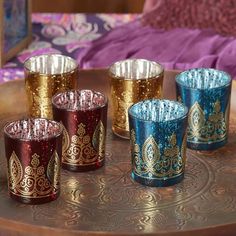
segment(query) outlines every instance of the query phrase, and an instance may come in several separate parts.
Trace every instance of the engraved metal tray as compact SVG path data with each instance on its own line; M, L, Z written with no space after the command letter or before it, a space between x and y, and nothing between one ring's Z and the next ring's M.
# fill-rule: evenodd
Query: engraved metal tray
M211 152L200 152L187 150L187 163L184 181L172 187L158 188L145 187L133 181L130 177L130 152L129 141L114 136L111 131L110 113L109 113L106 149L106 161L105 166L96 171L80 173L73 173L63 170L61 180L61 194L58 200L47 204L39 205L24 205L10 199L7 189L6 164L4 150L3 134L1 132L0 144L0 235L84 235L190 235L234 235L236 231L236 99L236 83L233 83L231 101L230 135L228 144L219 150ZM23 80L18 80L0 85L0 128L8 121L26 116L26 99ZM92 70L90 71L81 71L79 78L79 88L91 88L105 93L109 96L109 84L106 70ZM171 71L165 73L164 86L164 97L175 99L175 86L174 77L177 72Z

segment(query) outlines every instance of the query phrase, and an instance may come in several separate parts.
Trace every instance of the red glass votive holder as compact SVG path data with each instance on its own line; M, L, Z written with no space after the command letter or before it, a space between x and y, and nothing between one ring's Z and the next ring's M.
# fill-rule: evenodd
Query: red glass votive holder
M64 126L63 133L62 162L62 167L71 171L88 171L97 169L104 165L105 151L106 128L107 118L107 111L108 105L107 98L102 93L91 90L74 90L57 94L52 98L53 110L53 116L55 120L59 122Z
M5 152L8 164L8 187L11 198L26 204L39 204L49 202L54 200L59 196L60 190L60 174L62 150L62 135L63 127L57 122L41 118L29 119L14 121L8 124L4 128Z

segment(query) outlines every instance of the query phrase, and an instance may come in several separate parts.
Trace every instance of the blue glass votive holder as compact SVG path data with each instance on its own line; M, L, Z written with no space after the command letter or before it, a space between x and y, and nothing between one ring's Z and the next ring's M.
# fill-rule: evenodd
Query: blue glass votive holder
M231 86L232 82L231 77L225 72L213 69L201 68L184 71L178 75L177 74L176 81L177 99L188 107L189 110L187 136L187 147L196 150L213 150L221 147L227 143L229 119L230 107Z
M130 135L132 162L132 173L131 175L134 180L144 185L151 186L169 186L178 183L183 179L186 159L186 141L187 117L188 111L187 107L180 103L175 101L154 99L146 100L136 103L130 107L128 112L129 116Z

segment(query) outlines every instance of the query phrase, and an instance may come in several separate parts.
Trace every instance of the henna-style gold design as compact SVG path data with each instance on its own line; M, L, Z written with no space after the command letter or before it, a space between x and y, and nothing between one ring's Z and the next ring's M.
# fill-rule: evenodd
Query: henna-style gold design
M151 177L154 176L157 178L161 178L166 177L170 178L175 177L183 173L186 159L186 133L184 137L182 145L180 150L179 146L177 145L176 134L173 133L169 138L169 142L168 146L164 150L163 154L161 157L159 146L153 137L149 136L144 143L141 150L135 139L135 134L134 130L131 130L131 150L133 157L133 168L134 172L138 175L143 175L147 174ZM141 155L140 151L142 151L142 159Z
M99 156L98 155L98 160L100 161L104 159L105 155L105 143L106 133L105 128L101 120L100 120L98 124L95 129L93 136L92 141L93 146L97 152Z
M87 127L82 123L81 122L78 126L77 135L73 135L71 138L71 142L69 148L63 154L63 163L69 164L72 165L90 165L96 163L97 159L97 153L96 151L91 144L91 140L89 135L87 134L86 133L85 127Z
M30 162L31 165L25 167L24 171L24 175L20 175L16 178L15 172L16 173L21 173L23 169L21 164L18 158L14 152L9 160L9 182L10 182L9 186L10 190L13 194L23 196L29 198L40 198L48 196L52 193L53 193L53 187L49 180L47 178L45 174L45 169L43 165L40 165L40 156L35 153L32 157L31 164ZM17 179L17 182L13 182L16 184L12 184L12 180L13 178ZM17 165L15 164L13 163L17 163Z
M58 155L56 151L55 151L52 156L48 164L47 171L47 175L50 181L54 188L54 191L58 190L60 185L60 160Z
M9 173L8 171L9 179L9 188L13 191L15 192L16 191L16 187L19 183L21 180L23 176L23 169L19 160L17 156L14 151L10 157L9 162Z
M146 173L154 175L156 175L155 163L158 163L160 160L160 151L155 139L151 136L150 135L144 143L142 149L142 154L144 165L143 172Z
M213 111L209 116L207 120L205 117L204 112L201 107L197 102L192 106L189 112L188 123L189 123L188 130L188 141L192 141L196 143L212 142L216 141L218 142L224 140L226 136L227 128L226 120L227 120L224 115L221 111L221 105L219 100L217 100L213 105Z

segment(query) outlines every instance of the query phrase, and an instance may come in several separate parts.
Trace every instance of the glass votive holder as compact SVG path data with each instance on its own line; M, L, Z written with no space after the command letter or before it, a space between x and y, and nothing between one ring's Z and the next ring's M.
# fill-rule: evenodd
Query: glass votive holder
M74 90L57 94L52 99L54 119L59 122L64 126L63 133L62 167L71 171L87 171L97 169L104 165L105 155L105 143L106 135L107 113L108 104L107 99L102 93L91 90Z
M184 176L186 157L186 135L188 109L182 104L176 101L152 99L139 102L133 105L129 109L129 114L130 136L131 144L132 166L132 173L131 175L134 180L144 185L151 186L169 186L180 182Z
M41 118L20 120L11 122L4 127L5 150L8 166L8 185L11 198L23 203L30 204L39 204L49 202L54 200L59 196L60 190L60 173L62 149L62 135L63 127L57 122Z
M201 68L184 71L178 75L177 74L176 81L177 99L188 107L189 110L187 136L187 147L196 150L213 150L221 147L226 144L228 136L229 117L230 109L231 83L231 77L225 72L213 69Z
M112 129L115 134L123 138L129 138L129 129L128 112L128 108L133 104L142 100L154 98L162 98L162 90L164 73L164 69L159 63L152 61L141 59L126 59L128 60L119 61L113 64L109 69L109 74L111 90L112 112Z
M56 54L43 54L45 55L34 56L30 58L24 63L25 79L25 85L28 102L29 112L30 117L38 117L52 119L52 106L51 102L52 96L57 93L69 90L76 88L78 75L78 66L75 60L70 57L62 55Z

